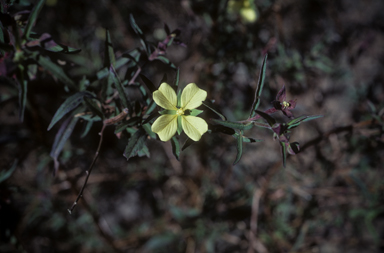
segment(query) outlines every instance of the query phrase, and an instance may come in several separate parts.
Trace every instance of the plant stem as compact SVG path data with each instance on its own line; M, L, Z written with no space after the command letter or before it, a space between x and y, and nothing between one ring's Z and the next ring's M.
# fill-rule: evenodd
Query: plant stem
M71 208L67 211L71 214L72 214L72 212L78 203L78 202L82 196L85 188L87 184L88 180L93 169L95 163L99 155L99 153L102 143L104 130L106 126L104 123L103 126L99 134L100 134L100 138L97 150L96 151L95 155L91 164L89 168L86 172L86 177L83 185L78 195Z

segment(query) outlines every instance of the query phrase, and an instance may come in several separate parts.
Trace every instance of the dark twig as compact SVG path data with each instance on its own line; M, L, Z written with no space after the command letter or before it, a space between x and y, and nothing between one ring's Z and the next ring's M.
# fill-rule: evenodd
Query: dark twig
M86 178L82 187L75 201L70 209L68 209L68 211L71 215L74 208L75 208L79 200L82 196L85 188L87 184L89 177L93 169L95 163L99 155L99 153L103 139L103 133L106 126L106 124L103 124L103 126L100 132L100 137L99 144L92 162L89 168L86 172Z

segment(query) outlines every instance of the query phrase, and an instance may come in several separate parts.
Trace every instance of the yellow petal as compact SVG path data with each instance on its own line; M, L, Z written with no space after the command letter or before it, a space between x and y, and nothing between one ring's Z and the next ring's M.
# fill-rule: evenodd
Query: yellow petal
M165 142L172 138L175 134L177 129L177 115L162 115L153 123L151 128L153 132L157 133L160 139L161 140Z
M201 136L208 130L208 126L206 122L201 118L193 116L182 116L182 127L188 137L195 141L196 141L200 140Z
M181 96L181 106L184 110L189 109L194 109L202 104L202 100L203 102L205 100L207 96L207 92L201 89L194 83L189 83L184 89Z
M172 110L177 110L176 106L177 104L177 97L175 92L171 86L170 86L166 83L162 83L157 91L153 92L153 98L156 103L156 104L165 109Z

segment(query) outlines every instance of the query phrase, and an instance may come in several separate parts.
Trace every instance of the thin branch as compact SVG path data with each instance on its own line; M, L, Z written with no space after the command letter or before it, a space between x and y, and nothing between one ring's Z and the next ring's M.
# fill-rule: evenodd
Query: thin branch
M93 169L95 163L99 155L99 153L102 143L103 139L103 135L106 124L103 124L103 126L100 133L100 137L99 144L92 162L89 168L86 172L86 177L83 185L78 195L71 208L67 210L71 215L74 208L75 208L78 202L82 196L85 188L87 184L89 177Z

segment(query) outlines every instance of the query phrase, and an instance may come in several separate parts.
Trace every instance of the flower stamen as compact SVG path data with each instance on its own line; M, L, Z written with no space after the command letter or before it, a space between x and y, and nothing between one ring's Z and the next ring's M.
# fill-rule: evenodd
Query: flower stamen
M184 115L184 110L181 108L177 110L176 113L178 116Z

